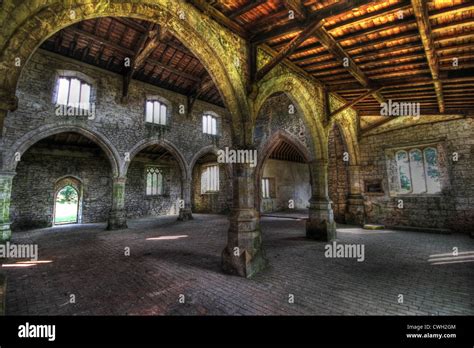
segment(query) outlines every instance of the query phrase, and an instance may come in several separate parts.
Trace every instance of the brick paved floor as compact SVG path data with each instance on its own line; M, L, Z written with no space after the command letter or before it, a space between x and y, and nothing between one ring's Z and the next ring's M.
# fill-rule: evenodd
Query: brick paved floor
M54 262L26 268L0 268L8 277L6 313L10 315L53 315L115 315L132 314L137 315L276 314L317 314L321 315L350 314L474 314L474 262L433 265L429 255L451 253L454 246L461 252L474 252L474 240L464 235L443 235L396 231L365 231L358 228L340 227L338 235L340 243L363 243L365 247L365 262L358 262L354 259L324 258L325 243L304 239L304 221L292 219L263 218L261 223L264 237L264 244L270 267L250 280L223 274L220 269L220 254L225 244L228 222L226 217L214 215L195 215L195 220L187 222L176 222L174 217L135 220L129 222L130 229L122 231L104 231L104 224L62 227L25 232L14 233L14 243L38 243L40 259ZM161 236L186 236L174 239L147 239ZM463 254L463 260L474 259L473 254ZM185 304L179 303L179 294L185 294ZM71 294L75 295L76 304L68 303ZM399 294L404 295L404 304L397 303ZM126 247L130 247L130 256L123 255ZM294 294L294 303L289 304L289 294Z

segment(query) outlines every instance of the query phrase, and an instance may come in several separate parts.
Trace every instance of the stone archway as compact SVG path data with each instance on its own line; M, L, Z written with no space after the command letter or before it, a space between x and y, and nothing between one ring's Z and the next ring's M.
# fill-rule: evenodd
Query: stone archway
M118 161L115 150L103 136L81 127L68 126L40 128L28 134L16 142L11 150L11 155L6 160L6 168L11 174L11 188L2 192L5 198L12 201L11 210L5 211L8 218L7 222L12 224L12 228L17 230L51 226L55 224L57 192L66 186L72 186L77 192L77 218L74 222L101 222L106 220L112 205L112 182L119 172ZM80 204L83 199L84 205Z
M113 0L79 3L72 3L66 0L51 2L45 6L34 1L27 1L20 6L22 10L16 9L9 15L18 17L6 21L5 35L0 42L1 51L0 62L0 109L3 113L2 122L7 110L15 110L17 103L15 93L17 82L23 67L41 43L56 32L70 25L86 19L109 16L137 18L159 24L168 30L185 45L199 59L210 74L232 116L235 137L241 132L242 116L249 114L243 74L235 65L235 57L239 57L244 49L244 42L208 19L191 5L181 1L173 2L164 0L150 1L125 1Z
M125 181L123 184L123 189L124 195L123 200L128 202L127 206L134 202L147 198L149 203L147 207L142 207L137 205L137 211L141 211L141 215L133 216L138 217L144 215L179 214L178 220L184 221L192 219L192 215L190 205L190 174L184 157L177 147L169 141L159 138L153 138L151 139L145 139L136 144L127 154L127 160L123 163L124 182L126 177L130 177L132 170L136 173L141 170L147 173L144 177L145 182L142 184L148 188L148 174L150 174L153 178L155 174L159 176L162 182L155 193L146 191L140 193L142 183L131 183L127 184L127 196L133 195L136 198L130 197L125 198ZM159 156L151 159L150 158L140 159L141 163L134 160L147 149L155 153L158 152L163 153ZM167 208L157 211L155 208L156 204ZM162 156L168 157L166 161L158 160ZM143 177L143 175L134 175L137 177ZM154 173L149 173L150 169ZM130 184L135 185L130 188Z
M109 142L105 136L97 132L79 126L67 125L48 125L34 130L27 133L13 144L9 150L5 153L3 166L4 170L14 172L17 165L21 158L22 154L26 152L29 148L39 141L52 135L67 132L73 132L82 135L96 143L105 153L110 163L112 172L115 178L121 174L121 160L118 152L113 145Z
M322 121L322 110L316 102L319 97L318 91L314 86L309 86L304 82L294 76L286 74L286 75L277 76L265 81L259 88L259 92L253 104L253 114L252 123L254 127L261 109L266 101L273 95L281 92L285 93L301 113L303 117L304 122L307 127L311 143L311 152L314 153L314 158L321 159L327 158L326 140L325 131Z
M307 148L296 139L290 134L284 131L278 131L271 136L264 145L260 152L255 170L254 176L255 190L255 207L259 208L261 204L261 199L260 195L261 189L261 181L265 165L266 162L273 152L282 142L286 142L295 148L303 158L306 163L308 164L312 161L312 157ZM309 179L309 183L311 187L312 184L312 178L310 174Z

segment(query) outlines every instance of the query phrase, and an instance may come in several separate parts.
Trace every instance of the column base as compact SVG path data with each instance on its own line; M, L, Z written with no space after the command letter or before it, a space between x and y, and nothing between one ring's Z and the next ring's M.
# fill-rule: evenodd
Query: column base
M114 210L109 213L109 216L107 230L116 230L127 229L128 227L127 225L126 214L124 210Z
M313 198L310 200L309 217L306 223L306 238L322 241L331 241L337 239L336 230L336 224L334 220L333 212L331 206L331 201L324 197L322 198Z
M362 195L349 195L347 201L347 205L345 215L345 219L347 224L362 226L365 224L365 211L364 200Z
M310 239L327 242L331 241L336 240L337 236L336 229L336 223L334 222L331 223L326 221L321 221L309 219L306 223L306 237Z
M239 209L232 212L230 218L230 226L228 234L228 242L227 246L222 253L222 267L224 272L230 274L239 276L249 278L265 268L268 263L263 250L262 245L261 233L258 224L257 212L253 209Z
M10 240L11 238L11 232L10 225L9 223L7 224L1 224L0 227L0 243L4 243Z
M184 221L193 220L193 218L191 209L180 209L179 211L179 215L177 219L179 221Z

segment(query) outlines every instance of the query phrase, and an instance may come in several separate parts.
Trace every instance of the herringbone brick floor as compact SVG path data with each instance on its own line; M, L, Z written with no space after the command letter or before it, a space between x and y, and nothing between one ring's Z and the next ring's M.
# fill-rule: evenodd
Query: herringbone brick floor
M53 262L26 268L0 268L0 272L7 274L6 315L291 315L406 315L443 315L474 314L474 262L461 262L435 265L429 261L431 255L452 253L454 246L461 252L474 252L474 240L464 235L444 235L397 231L367 231L357 228L341 227L338 232L339 243L349 244L357 243L365 245L365 262L344 258L326 258L324 254L326 243L307 240L304 236L304 221L263 217L261 223L265 249L270 267L250 280L221 273L221 252L226 242L228 219L223 215L195 215L195 220L187 222L176 222L176 217L163 217L129 221L129 229L122 231L105 231L103 224L73 226L14 233L13 243L37 243L39 247L39 259ZM183 236L173 239L155 239L161 236ZM474 259L473 253L465 257L454 261ZM130 248L130 256L125 256L125 248ZM70 303L71 295L75 296L75 303ZM294 303L289 303L290 295L294 296ZM403 303L399 303L399 295L403 295ZM9 264L18 260L6 260Z

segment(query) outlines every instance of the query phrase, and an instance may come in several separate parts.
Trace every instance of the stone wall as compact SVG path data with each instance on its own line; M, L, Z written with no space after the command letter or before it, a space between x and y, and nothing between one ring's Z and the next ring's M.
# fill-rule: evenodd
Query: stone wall
M311 189L309 169L307 164L270 159L266 161L263 174L263 177L273 178L275 187L274 192L276 196L269 199L262 199L261 206L261 212L271 211L288 210L290 200L294 201L294 209L307 209L309 205L309 200L311 196Z
M260 151L264 147L273 134L278 131L285 131L307 148L309 153L312 153L311 138L310 134L308 134L306 125L297 104L295 104L285 93L281 93L269 97L260 110L256 123L256 127L254 137L257 147Z
M185 96L148 84L133 80L130 86L128 103L124 104L120 102L122 90L122 76L48 52L40 50L32 56L23 71L17 90L17 95L20 101L18 110L9 113L5 125L5 144L7 148L28 132L45 126L64 125L77 125L104 135L121 155L129 151L137 144L145 139L161 138L171 142L189 163L196 151L208 145L229 146L231 142L230 119L227 111L220 107L197 100L191 114L179 114L180 105L187 106L187 100ZM72 116L56 116L53 99L57 70L78 71L92 78L95 83L93 89L95 99L96 115L94 119L79 118ZM171 112L169 125L164 133L156 127L150 127L145 122L144 109L146 96L160 96L168 101ZM219 115L218 126L220 134L217 140L202 133L202 114L206 111L211 111Z
M176 215L179 211L179 204L178 200L182 198L182 185L181 180L182 176L178 165L176 161L154 161L138 160L138 159L131 162L128 172L125 191L125 206L127 213L127 218L135 218L147 216L170 215ZM163 195L150 196L146 194L146 165L155 165L162 166L164 175L163 184L164 190Z
M384 224L390 226L403 226L448 229L465 233L469 233L474 227L474 119L465 119L431 124L425 124L363 137L360 142L362 178L365 183L376 180L381 180L384 193L364 193L368 222ZM440 150L440 162L443 186L441 194L432 194L390 195L389 188L386 149L401 147L418 147L425 143L433 143L438 144ZM398 208L399 199L403 200L403 209ZM453 153L458 153L458 161L453 161Z
M192 211L198 213L228 213L232 206L232 188L228 171L226 171L227 164L223 164L219 165L219 192L215 193L209 193L201 194L201 180L202 164L196 164L192 176Z
M112 194L112 184L110 163L100 151L92 151L85 149L65 149L57 150L45 149L39 146L34 146L25 153L17 167L17 173L13 180L11 211L12 230L19 230L52 226L55 195L55 185L58 179L67 176L73 176L81 180L82 186L82 222L86 223L106 221L111 204Z

